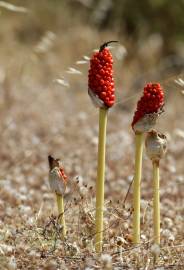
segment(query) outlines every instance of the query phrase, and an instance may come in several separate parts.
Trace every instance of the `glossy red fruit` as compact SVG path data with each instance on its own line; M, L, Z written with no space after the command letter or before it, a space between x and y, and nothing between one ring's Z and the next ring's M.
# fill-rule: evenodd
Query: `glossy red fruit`
M148 83L144 88L143 95L140 99L137 104L137 108L134 115L132 123L132 127L143 117L147 114L158 113L162 108L164 104L164 93L162 88L160 84L158 83Z
M94 53L90 61L90 66L88 76L88 87L96 97L102 101L102 105L103 103L107 108L112 107L115 102L114 90L115 92L113 76L112 78L113 72L112 67L113 61L111 53L107 47L109 42L103 44L98 52Z

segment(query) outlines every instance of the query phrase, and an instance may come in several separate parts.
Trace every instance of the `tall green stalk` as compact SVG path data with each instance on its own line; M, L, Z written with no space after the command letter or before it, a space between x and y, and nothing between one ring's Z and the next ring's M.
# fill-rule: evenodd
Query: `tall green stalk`
M157 161L153 161L153 215L154 233L154 243L160 245L160 202L159 185L159 162Z
M95 248L98 253L102 252L103 236L103 218L104 198L104 186L105 166L105 156L106 136L107 116L108 110L100 107L99 112L99 132L98 153L98 168L97 172L96 191L96 225L95 244Z
M136 244L140 243L140 187L141 183L142 165L143 146L144 138L144 133L137 133L139 132L135 133L135 171L133 185L133 243Z
M63 196L56 193L56 196L58 208L59 222L62 226L62 236L63 240L66 235L66 227L65 223L64 208L64 203Z

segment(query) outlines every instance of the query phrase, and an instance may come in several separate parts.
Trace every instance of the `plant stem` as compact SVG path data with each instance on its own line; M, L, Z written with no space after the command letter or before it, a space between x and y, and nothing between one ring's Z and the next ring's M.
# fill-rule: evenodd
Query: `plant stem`
M135 172L133 184L133 243L136 244L140 243L140 186L141 182L142 164L143 144L144 138L144 134L142 133L136 133L135 136Z
M154 243L160 245L160 203L159 186L159 162L153 161L153 187L154 191L153 198L153 214L154 232Z
M107 116L108 109L100 108L99 111L99 132L98 153L98 168L97 172L96 191L96 225L95 244L95 248L98 253L102 252L103 231L103 217L104 197L104 185L105 165L105 154L106 136Z
M57 202L58 208L59 222L62 226L62 237L63 239L66 235L66 227L65 223L64 210L64 205L63 196L56 193Z

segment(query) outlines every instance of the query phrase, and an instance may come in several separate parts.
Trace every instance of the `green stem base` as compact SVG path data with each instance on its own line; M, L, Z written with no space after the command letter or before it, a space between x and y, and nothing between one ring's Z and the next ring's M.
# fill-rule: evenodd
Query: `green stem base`
M106 135L107 117L107 113L108 111L109 110L100 108L99 111L99 134L98 155L98 168L97 172L96 191L96 222L95 227L96 225L95 244L95 249L97 253L98 253L102 252L103 234L103 217L104 197L104 185L105 165L105 155Z
M140 242L140 187L141 183L142 165L143 146L144 138L144 134L142 133L136 133L135 136L135 172L133 184L133 243L135 244L139 244Z
M153 161L153 215L154 233L154 243L160 245L160 202L159 185L159 163Z
M64 208L64 203L63 196L58 194L56 194L57 203L58 207L59 223L61 224L63 229L62 230L62 239L64 239L66 235L66 227L65 223Z

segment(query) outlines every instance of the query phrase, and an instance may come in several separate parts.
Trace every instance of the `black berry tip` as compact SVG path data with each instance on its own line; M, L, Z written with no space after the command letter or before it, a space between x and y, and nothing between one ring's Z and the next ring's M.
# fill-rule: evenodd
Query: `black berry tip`
M111 40L113 41L110 41L103 43L100 47L99 53L100 52L105 48L111 43L115 43L119 42L117 41Z

